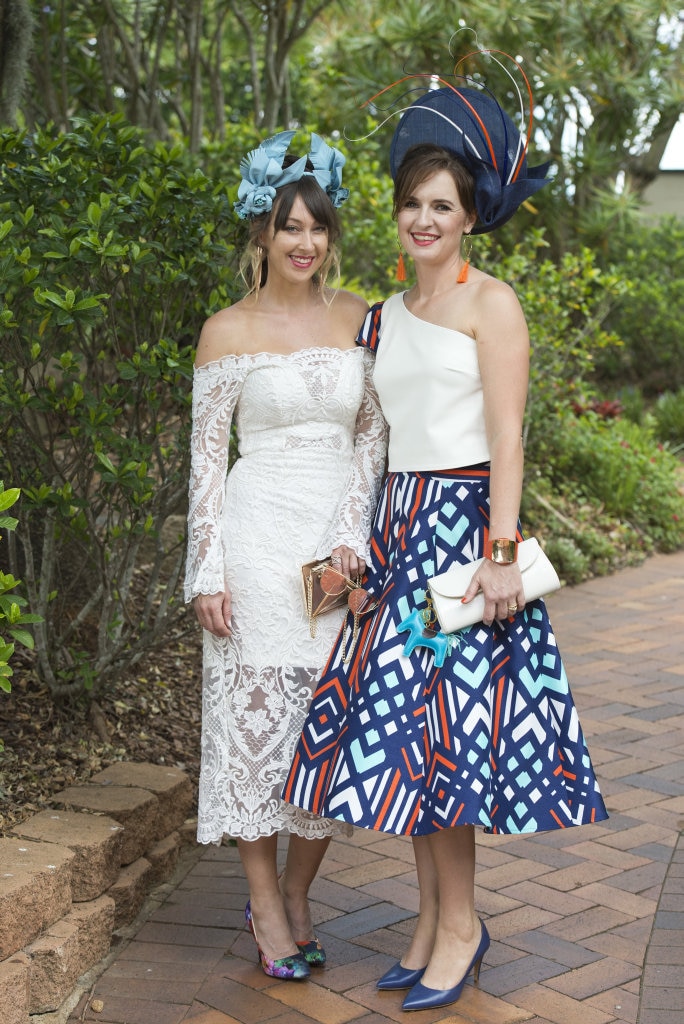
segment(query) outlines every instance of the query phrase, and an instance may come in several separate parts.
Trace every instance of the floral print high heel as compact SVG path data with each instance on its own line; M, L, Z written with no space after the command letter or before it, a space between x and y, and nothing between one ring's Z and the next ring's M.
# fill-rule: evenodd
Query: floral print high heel
M310 969L303 952L276 959L269 959L261 949L255 928L251 910L251 901L248 901L245 910L245 919L257 945L258 956L262 969L266 975L283 980L302 980L310 977Z
M326 954L324 949L319 940L314 936L311 940L295 940L298 947L310 967L323 967L326 962ZM284 870L278 876L278 884L282 885Z
M312 939L304 942L296 940L296 944L310 967L321 967L325 965L326 961L326 952L318 939L315 937Z

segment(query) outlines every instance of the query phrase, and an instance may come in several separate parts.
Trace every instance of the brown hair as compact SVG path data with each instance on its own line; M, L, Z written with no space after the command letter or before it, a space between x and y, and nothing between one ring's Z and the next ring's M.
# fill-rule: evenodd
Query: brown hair
M475 179L462 161L447 149L433 144L419 144L412 147L407 151L397 172L394 187L393 216L396 220L399 211L420 184L437 172L445 170L452 176L464 211L470 216L477 218L475 202Z
M267 255L261 243L265 232L271 228L274 234L284 229L287 224L295 200L299 196L316 223L325 227L328 237L328 253L315 279L322 292L331 269L339 274L339 253L336 244L341 236L341 228L337 211L324 191L312 175L306 174L299 179L279 188L271 211L249 221L249 237L239 263L240 273L248 288L248 294L257 293L266 282L268 270ZM285 167L290 162L289 155L284 162Z

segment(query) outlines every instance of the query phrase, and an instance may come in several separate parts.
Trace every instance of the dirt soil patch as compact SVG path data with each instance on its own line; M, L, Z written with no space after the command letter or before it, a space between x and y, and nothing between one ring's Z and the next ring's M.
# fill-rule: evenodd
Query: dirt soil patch
M168 638L164 648L150 653L134 670L94 703L87 697L56 704L34 674L31 653L18 649L13 661L12 693L0 692L0 736L6 748L0 755L0 835L7 835L16 824L50 805L50 797L67 786L82 783L115 761L125 760L175 766L187 772L196 790L199 768L201 713L201 669L202 647L201 631L189 609L178 628Z

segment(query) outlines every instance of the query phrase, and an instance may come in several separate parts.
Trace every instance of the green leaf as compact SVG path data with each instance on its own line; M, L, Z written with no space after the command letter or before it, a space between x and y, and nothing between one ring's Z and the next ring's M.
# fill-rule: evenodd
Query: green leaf
M7 663L14 653L15 649L15 645L6 643L0 637L0 665L3 663Z
M16 642L22 643L26 648L33 650L35 645L34 639L31 633L25 630L17 628L10 628L9 632Z
M91 296L80 300L73 305L73 310L80 310L98 308L100 307L99 297Z
M18 499L21 492L20 488L10 488L6 490L0 489L0 511L3 511L11 507Z
M96 455L97 461L107 470L114 475L116 473L116 469L114 465L107 455L101 452L97 452Z
M102 209L95 203L89 203L87 210L88 221L93 225L97 227L100 223L102 215Z

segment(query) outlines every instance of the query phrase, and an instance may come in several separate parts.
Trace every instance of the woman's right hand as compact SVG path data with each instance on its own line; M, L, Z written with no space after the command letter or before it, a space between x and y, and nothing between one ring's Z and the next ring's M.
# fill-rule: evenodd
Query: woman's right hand
M207 595L200 594L194 598L193 605L198 621L203 628L220 638L226 638L231 636L231 616L232 612L230 590L223 593Z
M354 550L345 545L341 545L333 549L331 556L331 563L333 568L341 572L349 579L356 579L357 576L363 576L366 569L366 564L364 559L356 554Z

